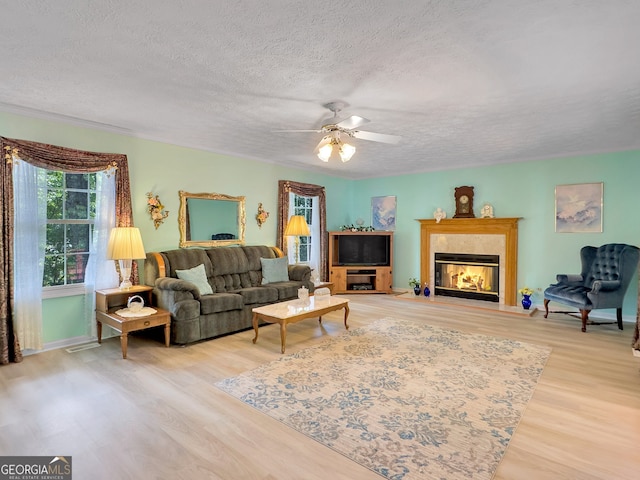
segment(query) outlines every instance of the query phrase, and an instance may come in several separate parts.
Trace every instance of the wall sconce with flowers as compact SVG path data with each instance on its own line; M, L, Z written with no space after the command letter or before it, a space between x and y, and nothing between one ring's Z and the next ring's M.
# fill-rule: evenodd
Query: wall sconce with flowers
M159 199L158 195L153 196L152 192L147 192L147 207L148 211L156 229L161 225L168 216L169 212L164 210L164 206Z
M262 224L265 223L269 216L269 212L265 211L263 208L262 203L259 203L258 207L258 211L256 215L256 220L258 224L259 228L261 228Z

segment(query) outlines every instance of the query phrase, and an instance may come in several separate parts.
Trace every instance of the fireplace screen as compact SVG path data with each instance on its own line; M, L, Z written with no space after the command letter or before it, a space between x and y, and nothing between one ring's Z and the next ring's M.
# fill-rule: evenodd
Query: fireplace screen
M499 301L499 255L487 255L444 253L435 253L435 283L434 294L497 302Z

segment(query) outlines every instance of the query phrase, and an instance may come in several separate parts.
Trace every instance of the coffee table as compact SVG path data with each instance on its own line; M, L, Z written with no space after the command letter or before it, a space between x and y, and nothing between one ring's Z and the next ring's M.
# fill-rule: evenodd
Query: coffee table
M306 300L298 299L259 307L252 309L253 315L252 321L255 332L255 336L252 342L255 344L258 337L258 324L260 320L270 323L276 323L280 324L281 345L281 353L285 353L287 325L291 323L295 323L304 319L318 317L318 321L321 323L323 315L330 312L344 309L344 324L347 331L349 327L347 323L349 311L348 299L332 296L328 296L316 302L316 297L311 296Z

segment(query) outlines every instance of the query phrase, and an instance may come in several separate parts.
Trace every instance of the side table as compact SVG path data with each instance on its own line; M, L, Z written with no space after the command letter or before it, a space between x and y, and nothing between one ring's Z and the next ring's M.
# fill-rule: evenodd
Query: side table
M135 295L139 295L144 298L146 306L151 306L151 297L152 287L140 285L136 285L127 290L122 290L118 288L100 290L96 290L96 319L98 344L102 339L102 325L106 324L120 332L120 339L123 359L127 359L128 333L158 326L164 326L165 346L169 348L170 340L170 329L171 317L168 311L153 307L157 312L150 315L139 317L123 317L114 312L126 307L129 298Z
M334 283L332 282L319 282L314 284L314 289L323 288L328 288L330 292L331 295L333 295Z

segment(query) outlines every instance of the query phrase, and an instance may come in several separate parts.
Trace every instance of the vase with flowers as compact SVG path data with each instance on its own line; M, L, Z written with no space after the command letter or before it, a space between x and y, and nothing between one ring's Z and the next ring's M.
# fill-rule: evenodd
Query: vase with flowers
M518 290L518 291L522 296L521 304L525 310L528 310L531 306L532 305L531 296L534 292L534 290L528 287L524 287Z
M416 296L421 294L421 285L419 281L415 278L410 278L409 283L409 284L413 289Z

